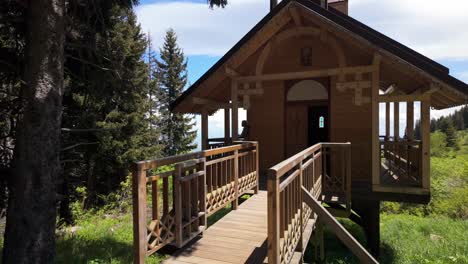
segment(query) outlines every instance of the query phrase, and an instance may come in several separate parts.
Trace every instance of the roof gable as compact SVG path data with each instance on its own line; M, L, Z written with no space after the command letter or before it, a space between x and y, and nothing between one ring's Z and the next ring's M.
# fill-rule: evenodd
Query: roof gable
M288 5L294 2L300 6L309 10L329 20L338 27L340 27L364 39L368 42L408 63L426 73L434 77L462 93L465 94L465 101L468 94L468 85L465 83L449 75L449 69L400 43L384 35L364 24L332 8L326 9L322 8L315 0L283 0L257 24L216 63L191 86L171 105L171 109L173 110L211 76L218 70L223 70L222 67L247 43L269 22Z

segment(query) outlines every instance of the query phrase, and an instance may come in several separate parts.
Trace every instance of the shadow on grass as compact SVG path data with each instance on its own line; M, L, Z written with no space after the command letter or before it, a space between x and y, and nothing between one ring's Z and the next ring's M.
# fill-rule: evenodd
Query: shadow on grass
M133 263L133 246L129 243L125 243L118 241L111 237L108 236L97 239L87 239L75 237L71 237L58 240L56 250L56 263ZM153 256L149 257L147 263L159 263L162 258L158 254Z
M324 235L325 259L324 263L347 263L356 264L360 263L358 259L339 239L331 230L325 227ZM348 219L339 218L339 222L363 245L366 246L366 240L364 231L360 226ZM315 248L315 241L311 238L305 252L304 259L304 263L320 263L318 255L316 259ZM394 252L392 248L386 244L381 244L381 250L380 263L394 263Z

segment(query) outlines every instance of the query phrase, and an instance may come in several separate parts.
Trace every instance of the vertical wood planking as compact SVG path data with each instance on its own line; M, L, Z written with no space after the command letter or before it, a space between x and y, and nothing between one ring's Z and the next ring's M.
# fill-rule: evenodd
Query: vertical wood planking
M132 179L132 187L133 191L132 195L133 199L133 224L134 256L134 264L144 264L145 262L147 246L147 232L146 221L147 217L146 212L146 171L142 169L137 165L135 165L133 170Z

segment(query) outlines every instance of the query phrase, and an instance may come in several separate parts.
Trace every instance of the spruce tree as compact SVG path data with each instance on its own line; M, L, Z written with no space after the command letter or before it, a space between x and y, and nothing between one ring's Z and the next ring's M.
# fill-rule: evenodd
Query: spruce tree
M182 92L187 82L187 62L181 49L178 45L176 33L170 28L166 33L163 46L160 50L160 61L157 62L158 66L159 86L161 90L160 96L161 105L160 103L161 125L163 138L163 153L167 156L186 153L196 148L194 141L196 137L195 122L193 117L188 115L173 113L169 110L170 106Z

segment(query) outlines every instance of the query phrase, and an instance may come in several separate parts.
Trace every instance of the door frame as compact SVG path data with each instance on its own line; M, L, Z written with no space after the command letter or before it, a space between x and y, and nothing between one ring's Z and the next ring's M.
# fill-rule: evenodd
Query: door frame
M303 105L308 107L315 106L327 106L328 116L328 138L331 139L331 114L330 110L331 110L330 106L331 102L331 77L322 77L320 78L315 78L297 79L284 81L284 91L283 120L283 155L286 160L287 156L287 109L288 105ZM328 100L309 100L297 101L287 102L287 95L290 89L297 83L305 80L313 80L318 82L322 84L327 89L328 93Z

